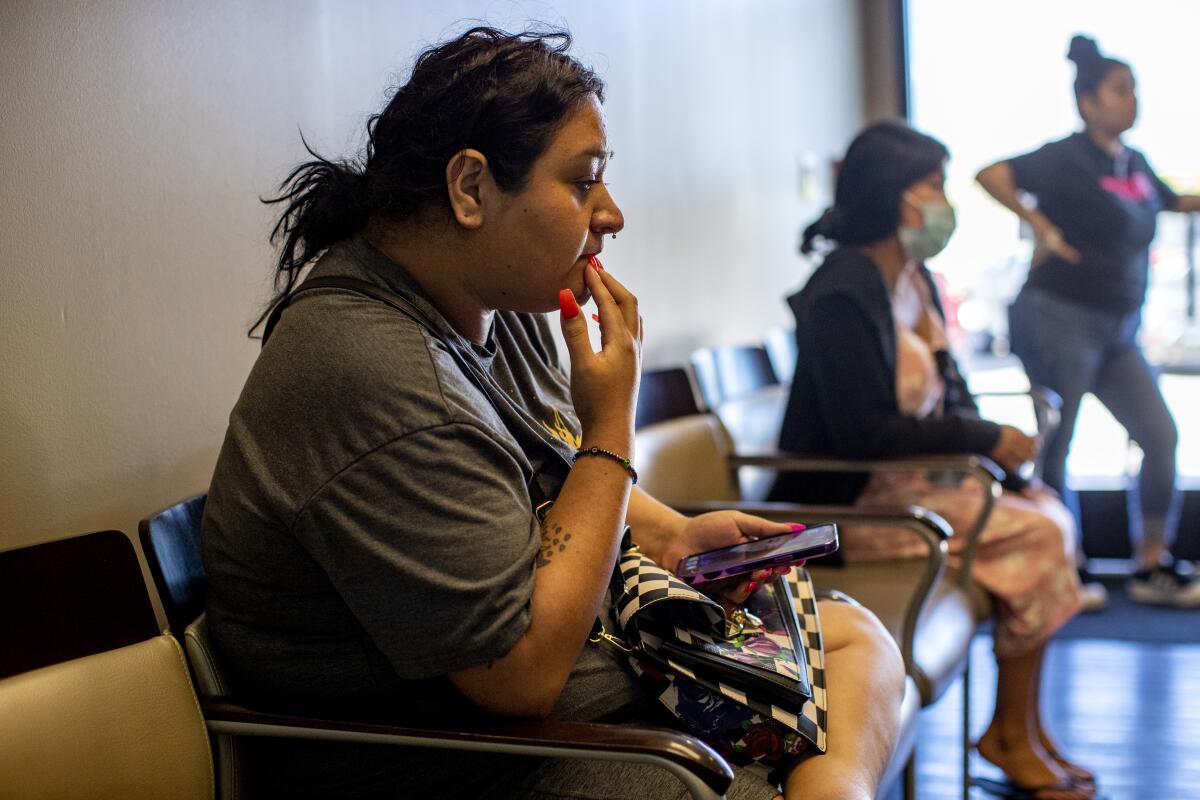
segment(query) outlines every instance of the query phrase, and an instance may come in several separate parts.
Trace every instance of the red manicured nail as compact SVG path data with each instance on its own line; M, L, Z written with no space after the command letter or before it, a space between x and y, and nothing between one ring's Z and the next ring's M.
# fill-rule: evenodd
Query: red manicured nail
M569 320L575 318L579 313L580 309L572 291L568 288L560 291L559 296L561 314L563 318Z
M591 255L588 260L590 265L594 268L598 270L604 270L604 267L599 258L595 255Z
M592 313L591 317L595 322L600 323L600 318L598 314L597 314Z
M758 587L758 583L752 580L747 586L747 591L751 592L755 591Z
M797 532L801 531L806 530L806 525L797 523L791 523L790 527L793 532Z

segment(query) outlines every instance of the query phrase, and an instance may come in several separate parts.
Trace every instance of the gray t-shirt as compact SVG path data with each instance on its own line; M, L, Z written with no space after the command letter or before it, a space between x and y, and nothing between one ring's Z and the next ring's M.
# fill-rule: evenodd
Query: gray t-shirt
M444 720L481 714L444 678L448 673L504 656L528 627L540 535L529 486L536 472L556 492L580 434L545 316L497 311L486 345L475 345L456 334L401 268L358 237L330 249L314 268L312 276L346 276L369 281L406 297L432 320L437 334L378 300L340 290L315 290L290 305L255 364L234 410L209 491L202 534L205 567L209 578L207 612L213 639L240 690L316 713L367 710L410 717L428 714ZM262 741L255 744L258 779L291 796L416 796L418 791L473 794L485 785L494 789L523 764L464 753ZM586 646L553 716L586 720L622 717L644 700L616 653ZM449 347L479 361L512 400L527 412L547 446L523 449L486 395L458 364Z

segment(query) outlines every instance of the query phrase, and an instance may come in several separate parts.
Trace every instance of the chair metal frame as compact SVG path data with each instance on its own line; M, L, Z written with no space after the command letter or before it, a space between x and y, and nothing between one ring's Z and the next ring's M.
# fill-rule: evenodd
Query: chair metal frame
M313 717L274 707L255 698L214 694L199 676L216 669L226 687L229 675L220 668L219 659L210 644L202 660L196 647L195 620L183 626L183 636L209 731L215 736L248 736L387 744L399 746L439 748L548 757L614 760L654 764L675 774L695 800L715 800L722 797L733 779L732 769L718 753L694 736L668 729L607 724L553 721L473 722L444 726L431 720L339 719ZM198 516L179 515L183 506L196 503L203 495L194 495L143 519L139 527L141 541L156 587L174 629L182 620L170 617L181 609L197 607L195 593L203 593L205 584L164 561L165 551L172 545L197 546L199 537L172 541L168 521L200 521ZM219 775L224 800L232 800L241 789L230 775ZM197 554L183 553L188 564L201 566Z
M736 478L743 468L826 473L940 471L956 473L979 484L983 495L982 507L967 529L962 532L965 541L962 556L962 564L954 578L961 589L974 598L979 595L970 577L980 538L1002 489L1003 471L988 458L971 454L904 457L888 459L848 459L818 455L787 453L759 445L756 452L737 447L735 435L735 452L729 453L729 465ZM1039 436L1044 440L1059 425L1061 400L1056 393L1043 387L1034 386L1027 392L977 392L975 397L1029 397L1033 404ZM963 762L963 799L968 798L970 783L969 767L970 747L970 650L969 645L963 659L961 676L963 712L962 744ZM727 414L754 393L770 397L772 402L786 402L786 384L775 386L758 386L739 396L721 396L711 411L721 417L723 408ZM690 360L693 370L699 354L712 373L708 382L714 387L720 387L719 361L703 350L695 352ZM1040 457L1035 463L1034 474L1040 476L1043 462ZM701 395L711 405L713 391ZM764 344L761 348L769 363L770 351ZM929 695L926 705L941 697ZM982 618L984 609L978 606L977 615ZM739 352L750 348L733 348Z

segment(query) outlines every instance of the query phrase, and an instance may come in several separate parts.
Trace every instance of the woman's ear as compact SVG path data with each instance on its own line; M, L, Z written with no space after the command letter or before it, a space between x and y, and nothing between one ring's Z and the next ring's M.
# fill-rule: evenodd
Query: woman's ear
M920 228L924 223L924 214L908 198L907 193L900 198L900 208L899 221L901 227L916 228Z
M1077 96L1077 108L1081 117L1086 124L1090 124L1096 113L1097 109L1097 99L1094 93L1089 92Z
M449 202L456 221L465 228L476 229L482 227L484 220L484 197L494 186L486 156L474 149L464 149L455 154L448 162L446 168L446 178Z

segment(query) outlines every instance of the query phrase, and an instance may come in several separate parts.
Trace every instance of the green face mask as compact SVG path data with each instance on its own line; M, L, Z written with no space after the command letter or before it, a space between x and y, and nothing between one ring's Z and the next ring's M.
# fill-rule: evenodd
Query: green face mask
M915 261L924 261L937 255L945 248L956 227L956 217L952 206L943 201L920 201L909 193L904 195L904 199L920 211L924 220L920 228L910 228L902 225L899 230L900 241L907 256Z

